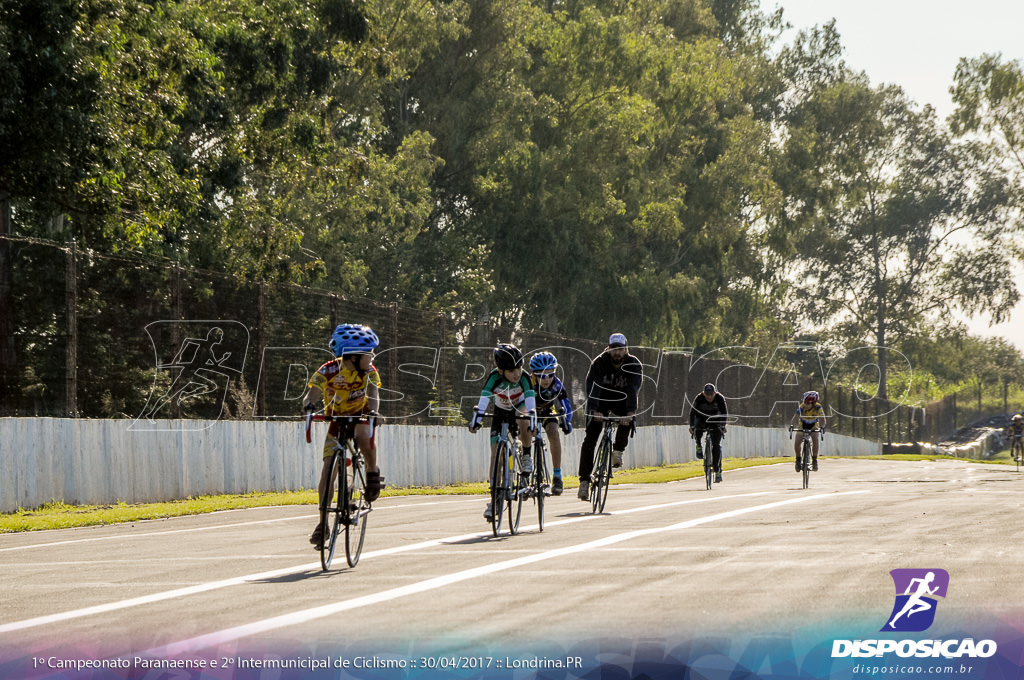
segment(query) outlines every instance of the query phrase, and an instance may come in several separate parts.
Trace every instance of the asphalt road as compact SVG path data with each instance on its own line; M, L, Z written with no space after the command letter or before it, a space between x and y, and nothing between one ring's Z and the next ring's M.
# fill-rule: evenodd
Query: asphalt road
M707 492L702 479L666 484L612 486L604 515L594 516L572 489L548 502L545 530L538 533L533 503L525 505L520 535L493 537L483 517L484 497L387 497L375 505L361 563L349 570L342 555L327 574L306 539L316 520L313 507L265 508L123 525L0 536L0 672L30 668L31 659L180 658L238 661L239 655L279 650L312 655L336 647L411 658L452 654L477 658L499 648L558 657L584 641L692 639L732 634L812 634L818 627L862 625L865 636L876 635L893 606L894 586L887 572L897 568L942 568L950 573L949 594L941 604L941 628L953 630L1019 617L1024 602L1022 512L1024 508L1024 475L1011 467L951 462L913 462L826 459L805 491L791 465L773 465L726 472L724 483Z

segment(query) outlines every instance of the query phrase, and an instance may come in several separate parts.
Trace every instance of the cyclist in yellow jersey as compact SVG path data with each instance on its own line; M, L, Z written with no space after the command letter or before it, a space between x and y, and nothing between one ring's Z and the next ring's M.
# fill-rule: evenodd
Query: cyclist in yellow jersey
M1024 438L1024 419L1019 413L1012 416L1011 423L1008 429L1008 433L1011 438L1011 454L1015 461L1021 455L1015 452L1012 445L1016 441Z
M371 503L379 497L382 480L378 466L374 437L374 421L379 405L379 390L381 383L378 371L373 364L374 350L380 341L370 327L356 324L345 324L337 326L328 345L337 358L323 364L314 374L308 384L309 389L303 400L305 412L312 412L322 397L324 402L324 414L328 416L370 416L370 422L351 425L356 443L365 460L367 472L366 497ZM331 422L323 448L323 464L318 489L321 502L329 481L327 477L330 459L333 454L342 423ZM323 540L323 526L319 522L310 537L310 542L319 550Z
M812 435L812 470L818 471L818 456L820 437L820 431L825 428L826 421L824 407L819 403L820 394L816 391L808 391L803 396L802 402L798 407L791 422L794 428L799 424L802 430L814 430L817 426L817 430ZM796 457L795 466L796 471L801 471L801 453L803 437L794 437L794 444Z

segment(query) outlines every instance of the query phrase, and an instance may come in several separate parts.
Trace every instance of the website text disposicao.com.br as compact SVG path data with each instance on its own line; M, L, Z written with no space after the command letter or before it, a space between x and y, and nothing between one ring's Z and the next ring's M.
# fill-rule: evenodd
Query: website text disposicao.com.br
M939 665L918 665L898 663L889 665L858 664L851 669L852 674L868 677L895 674L901 676L914 675L918 676L929 675L968 675L976 671L980 672L980 665L958 663Z
M878 661L857 663L851 670L854 675L879 676L894 674L900 676L917 675L968 675L981 670L983 664L981 660L993 656L997 650L997 644L991 640L975 641L969 638L962 640L835 640L832 649L832 658L874 658Z

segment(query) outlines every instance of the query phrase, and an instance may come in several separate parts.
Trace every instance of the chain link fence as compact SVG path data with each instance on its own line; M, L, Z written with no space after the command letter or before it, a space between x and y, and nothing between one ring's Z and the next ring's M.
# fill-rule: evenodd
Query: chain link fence
M0 238L0 363L0 415L10 417L127 418L145 422L167 419L261 419L297 416L308 376L331 356L326 347L330 332L338 323L355 322L372 325L382 340L376 363L383 382L381 411L386 417L411 424L463 424L491 364L491 348L498 342L516 342L527 355L545 348L558 356L562 378L577 408L584 400L584 380L590 361L604 349L604 338L590 340L495 326L488 318L466 319L290 285L253 282L221 273L183 268L171 262L101 254L39 239ZM638 424L685 424L692 398L706 382L716 383L743 426L786 427L804 390L819 389L830 414L830 430L874 441L938 441L977 415L957 396L919 408L877 398L875 390L830 383L826 367L801 376L792 367L806 366L817 350L814 346L794 344L763 353L751 348L725 348L700 355L687 348L631 347L645 366ZM854 353L847 360L872 365L869 353ZM608 331L630 332L610 324Z

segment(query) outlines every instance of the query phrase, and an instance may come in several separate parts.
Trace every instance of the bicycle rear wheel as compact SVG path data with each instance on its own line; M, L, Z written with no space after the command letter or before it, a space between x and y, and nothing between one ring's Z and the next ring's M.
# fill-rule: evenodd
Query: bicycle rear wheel
M811 463L811 446L809 442L805 440L803 445L802 456L802 474L803 488L806 489L809 487L809 482Z
M704 471L706 482L706 486L707 490L711 490L713 482L714 476L713 454L712 447L712 439L710 433L705 434L704 461Z
M341 451L336 451L331 458L328 474L328 485L321 504L321 521L324 533L320 553L323 572L329 570L334 554L341 525L342 510L345 504L346 482L346 476L344 472L344 457Z
M606 501L611 475L612 442L606 437L602 441L598 450L597 458L592 476L591 495L592 511L596 514L603 513Z
M538 514L538 523L539 531L543 532L544 524L544 514L545 494L550 487L550 483L548 477L546 461L546 448L542 437L537 437L534 450L533 494L537 508Z
M500 441L497 446L491 474L491 506L492 510L491 521L493 535L498 536L500 532L504 511L506 492L506 470L508 463L507 442Z
M522 474L519 459L522 450L516 445L509 447L510 456L506 463L506 478L509 482L506 496L509 522L509 530L511 535L517 535L521 516L524 492L530 483L528 477Z
M1021 451L1024 450L1023 443L1015 438L1011 448L1011 455L1013 455L1015 459L1017 472L1020 472L1022 465L1024 465L1024 453Z
M343 515L345 519L345 533L346 555L347 561L350 567L355 567L359 560L363 546L370 508L370 504L366 497L366 479L365 468L361 457L353 456L354 463L351 468L352 476L348 486L347 501Z

